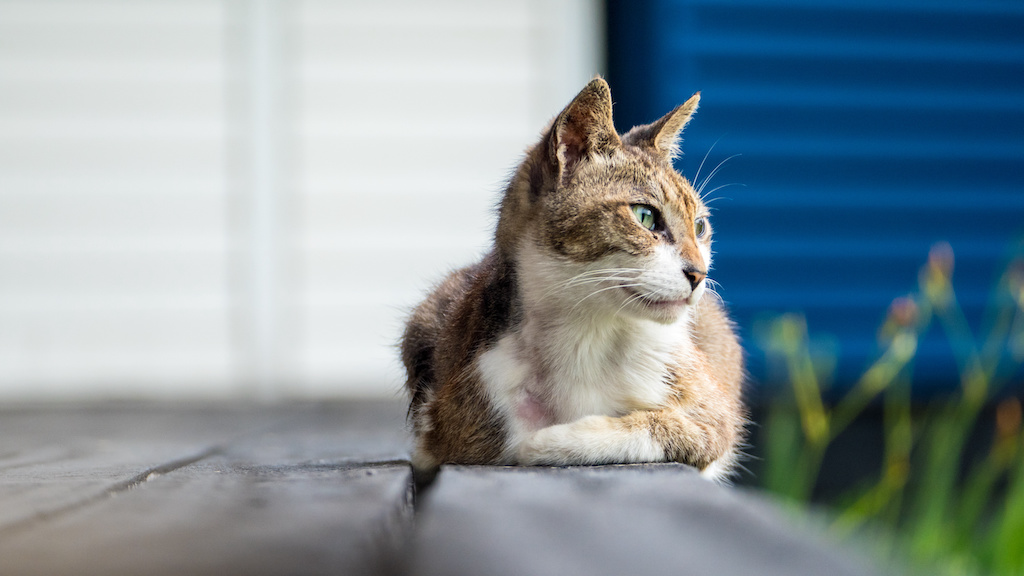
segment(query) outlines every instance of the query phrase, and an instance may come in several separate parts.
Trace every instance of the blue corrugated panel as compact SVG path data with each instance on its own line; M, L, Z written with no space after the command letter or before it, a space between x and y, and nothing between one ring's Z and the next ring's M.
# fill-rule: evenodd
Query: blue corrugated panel
M839 383L848 383L876 353L876 333L891 300L915 289L918 271L934 242L949 241L956 254L955 288L976 331L981 329L984 307L1012 243L1024 234L1024 2L838 1L609 0L609 75L620 129L655 119L697 90L702 90L701 111L686 132L680 169L692 178L707 155L698 183L728 157L706 189L735 184L715 191L716 272L723 294L743 329L755 379L767 380L764 356L753 343L752 327L759 314L804 311L812 333L834 335L839 342ZM958 383L950 346L936 329L923 343L916 372L922 389L945 389Z

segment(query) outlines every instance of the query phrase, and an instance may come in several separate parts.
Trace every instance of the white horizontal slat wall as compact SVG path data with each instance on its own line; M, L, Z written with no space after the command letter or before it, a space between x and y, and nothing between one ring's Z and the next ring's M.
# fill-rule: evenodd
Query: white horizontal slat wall
M296 247L301 281L293 305L298 317L298 378L304 393L327 394L342 381L352 393L393 392L401 383L396 344L405 314L448 270L471 263L488 247L493 222L492 213L506 178L547 121L597 72L597 8L594 2L523 2L456 0L429 2L410 0L339 3L327 1L304 2L297 16L298 154L296 164Z
M30 0L0 2L0 392L5 397L134 396L223 393L231 383L228 359L225 210L223 11L219 3L198 1L112 2Z
M492 223L491 209L510 170L544 124L598 69L600 25L596 1L420 1L148 0L0 0L0 398L120 396L318 396L394 394L401 380L394 346L405 313L446 270L470 262L487 246Z

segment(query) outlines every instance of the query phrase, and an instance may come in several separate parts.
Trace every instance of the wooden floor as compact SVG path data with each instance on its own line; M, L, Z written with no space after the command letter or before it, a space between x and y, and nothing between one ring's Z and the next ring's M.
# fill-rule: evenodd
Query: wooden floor
M616 575L667 574L734 575L873 574L870 566L850 551L838 549L755 493L711 485L686 466L664 465L546 468L446 467L431 485L416 491L412 483L403 407L395 403L355 402L332 404L253 406L113 405L0 409L0 574L79 575L243 574Z

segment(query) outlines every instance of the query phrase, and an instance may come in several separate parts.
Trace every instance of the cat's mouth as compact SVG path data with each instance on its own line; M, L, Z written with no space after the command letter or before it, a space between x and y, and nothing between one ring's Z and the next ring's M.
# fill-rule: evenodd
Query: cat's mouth
M650 308L662 310L684 307L693 303L693 294L683 299L673 299L669 298L663 299L649 296L638 291L631 287L625 286L621 287L630 295L630 300L638 302Z

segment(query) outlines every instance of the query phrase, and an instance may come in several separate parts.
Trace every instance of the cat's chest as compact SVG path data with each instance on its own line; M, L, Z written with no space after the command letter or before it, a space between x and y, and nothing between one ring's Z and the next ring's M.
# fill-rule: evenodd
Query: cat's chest
M614 331L576 332L550 328L546 331L525 331L506 334L489 350L481 356L478 365L484 386L492 400L513 426L528 430L572 421L587 415L600 414L614 416L640 409L655 409L662 405L670 393L670 374L678 362L681 343L671 330L633 331Z

